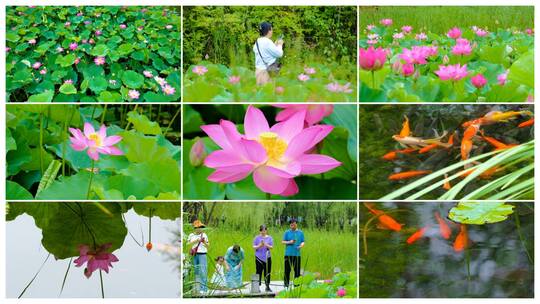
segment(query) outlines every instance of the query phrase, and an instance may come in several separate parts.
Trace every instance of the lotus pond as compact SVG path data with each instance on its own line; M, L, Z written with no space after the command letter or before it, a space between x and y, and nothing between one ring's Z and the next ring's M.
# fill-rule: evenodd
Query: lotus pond
M180 7L93 6L8 6L6 10L6 23L8 29L6 33L6 100L16 102L32 101L37 102L98 102L127 102L171 102L180 100Z
M359 196L363 199L381 199L385 200L402 199L408 200L425 199L441 199L452 200L464 198L469 199L534 199L534 128L533 105L422 105L418 106L398 105L366 105L360 107L360 133Z
M360 7L361 22L359 46L360 78L360 101L369 102L395 101L416 102L420 101L433 102L445 101L474 102L522 102L534 100L534 10L533 6L507 7L438 6L404 7L388 7Z
M180 199L180 106L166 105L60 105L8 104L7 108L6 147L7 155L6 180L6 195L8 200L106 200L145 199L176 200Z
M359 294L361 298L434 298L445 297L470 298L534 298L534 204L530 202L511 203L493 202L444 203L430 202L403 203L377 203L360 205L360 245Z
M12 202L7 204L6 224L6 273L7 279L6 292L7 298L53 298L57 297L86 298L112 297L119 298L178 298L180 294L180 203L98 203Z

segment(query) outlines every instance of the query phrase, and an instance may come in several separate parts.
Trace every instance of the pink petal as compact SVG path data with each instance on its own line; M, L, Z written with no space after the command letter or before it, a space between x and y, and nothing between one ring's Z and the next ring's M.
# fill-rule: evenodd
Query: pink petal
M281 193L279 194L282 196L291 196L297 194L299 191L299 189L294 179L290 179L290 181L286 189Z
M70 137L71 145L70 145L73 149L77 151L81 151L85 150L88 146L86 142L87 141L82 141L72 137Z
M99 160L99 154L97 150L91 148L87 150L87 153L90 158L96 161Z
M315 154L306 154L301 156L297 159L301 164L302 168L301 173L304 174L317 174L329 171L341 165L341 163L333 158L325 155Z
M217 170L210 174L207 179L210 181L218 183L233 183L239 181L243 179L249 175L251 171L241 172L229 172L218 170Z
M205 125L201 126L201 129L219 146L223 149L229 149L231 148L221 126L217 124L214 124L210 125Z
M305 120L310 126L319 122L325 117L326 110L324 106L318 106L314 107L306 113L306 117Z
M85 264L88 260L88 256L86 255L81 255L80 257L74 260L74 262L76 265L76 267L80 267Z
M85 137L79 129L69 128L70 133L77 139L80 140L84 140L85 142L86 138Z
M291 140L284 154L284 158L291 160L294 160L305 152L313 147L315 145L311 143L313 143L320 132L320 129L315 127L312 127L305 129Z
M262 111L259 109L250 105L247 110L245 115L244 122L244 128L247 139L258 139L260 133L267 132L269 131L269 126L267 121Z
M262 166L253 171L253 179L256 186L264 192L274 194L280 194L285 191L289 183L291 178L287 178L279 176L273 173L277 172L272 170L266 166Z
M84 128L84 134L87 138L88 137L93 133L95 133L95 129L94 128L90 123L86 122L85 121Z
M334 126L330 125L315 125L317 126L313 126L313 128L318 128L320 131L317 135L312 143L312 147L319 143L321 141L333 130Z
M221 122L220 120L220 125L223 131L231 149L244 156L246 156L246 152L243 145L241 144L240 140L242 139L242 135L239 133L235 124L231 122L226 120L222 120Z
M107 129L105 125L101 125L100 130L99 128L98 135L102 138L106 138L106 131Z
M282 121L286 120L296 113L297 111L298 110L292 107L288 107L284 105L281 106L284 110L279 112L276 116L275 120L279 122ZM276 105L273 106L277 107L281 107L277 105Z
M204 161L204 165L210 168L216 168L230 166L232 165L245 164L246 160L237 153L231 150L218 150L211 153L206 157Z
M112 135L114 136L104 137L103 137L104 139L102 144L105 146L111 146L121 141L122 139L122 137L117 135Z
M288 119L281 123L280 127L275 129L276 133L284 140L288 143L297 135L304 129L304 121L307 111L303 110L298 112L293 115Z
M95 149L99 152L99 153L113 155L125 155L123 154L125 153L116 147L113 146L109 147L100 147Z
M252 140L242 139L241 142L245 149L248 159L252 161L252 162L259 163L265 162L267 160L267 156L266 151L262 145L258 142L254 140Z

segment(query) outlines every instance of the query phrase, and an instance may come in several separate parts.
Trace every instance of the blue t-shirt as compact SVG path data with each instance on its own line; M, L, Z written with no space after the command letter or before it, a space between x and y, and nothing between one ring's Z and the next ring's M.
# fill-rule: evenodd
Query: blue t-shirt
M296 242L292 244L287 244L286 247L285 252L285 256L300 256L300 251L297 247L302 243L305 241L303 232L301 230L297 230L293 231L289 229L285 233L283 237L284 242L285 241L296 240Z

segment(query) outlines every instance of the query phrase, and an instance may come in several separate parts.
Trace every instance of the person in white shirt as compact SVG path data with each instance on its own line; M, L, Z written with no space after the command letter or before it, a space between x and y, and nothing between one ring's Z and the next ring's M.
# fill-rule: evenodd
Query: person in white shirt
M193 221L194 233L189 234L187 242L193 257L193 264L195 272L195 290L205 294L208 290L207 281L208 274L207 259L207 255L209 244L209 240L207 235L203 232L203 228L206 226L199 220Z
M277 59L283 57L283 40L279 39L274 42L271 39L273 33L272 24L268 22L261 23L259 28L260 36L257 40L253 48L255 55L255 66L256 70L255 73L257 85L264 85L270 81L270 75L268 71L268 67L275 63Z

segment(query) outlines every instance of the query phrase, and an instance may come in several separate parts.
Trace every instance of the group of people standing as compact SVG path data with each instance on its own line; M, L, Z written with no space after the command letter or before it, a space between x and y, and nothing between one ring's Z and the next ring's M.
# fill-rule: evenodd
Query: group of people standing
M216 264L215 271L211 279L211 286L218 288L222 288L237 289L243 287L242 276L242 272L245 255L244 249L240 245L236 244L228 248L224 256L219 256L215 258ZM190 249L190 253L193 258L192 262L195 273L195 289L200 293L204 294L208 292L208 266L207 255L210 244L207 234L204 231L205 225L199 220L195 220L193 224L194 231L188 237L187 243ZM298 229L298 222L294 217L289 220L290 229L285 232L282 239L281 244L285 245L284 264L284 284L285 288L289 288L291 271L294 271L294 278L300 277L301 261L301 250L305 244L305 240L303 232ZM271 252L274 248L274 240L268 233L267 225L261 225L259 228L259 233L253 240L252 246L254 251L256 273L259 277L259 286L264 281L266 287L265 292L272 292L270 287L272 267L272 261Z

